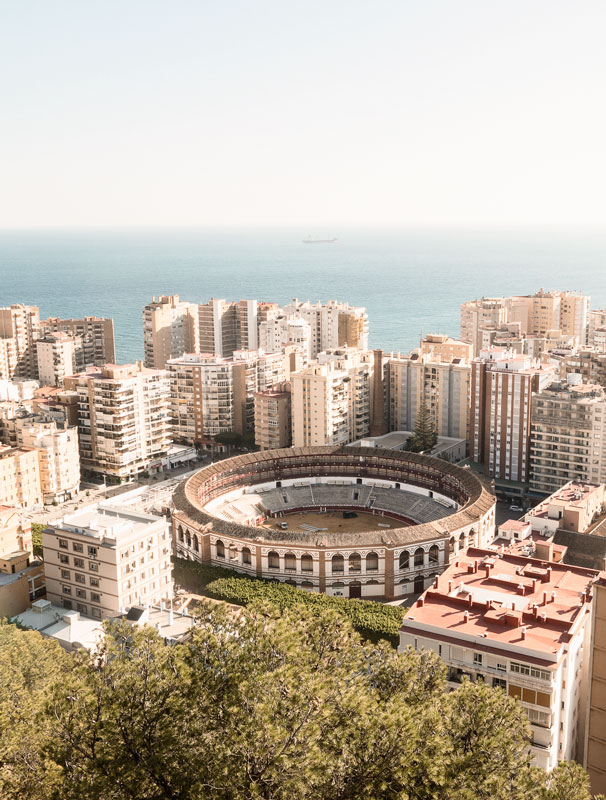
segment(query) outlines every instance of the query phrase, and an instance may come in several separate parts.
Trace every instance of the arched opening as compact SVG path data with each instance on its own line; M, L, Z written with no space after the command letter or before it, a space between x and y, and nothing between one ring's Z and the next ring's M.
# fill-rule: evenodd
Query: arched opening
M469 542L470 546L477 546L476 535L476 531L472 528L469 532Z
M189 532L187 532L186 539L188 548L191 548L192 543L191 538L191 536Z
M279 569L279 555L276 551L272 551L268 553L268 569Z
M339 573L344 573L344 559L342 555L334 555L332 558L332 574Z
M340 582L336 582L332 584L332 591L333 595L338 596L343 596L345 587L344 583Z
M349 598L361 598L361 583L358 581L352 581L349 585Z
M437 565L439 562L439 547L436 545L432 545L429 550L429 565Z
M402 570L409 569L410 561L410 553L407 551L401 551L399 558L399 569Z
M296 581L295 581L292 579L287 579L285 582L286 584L291 585L296 587Z
M420 576L415 577L414 584L414 590L413 588L414 593L422 593L424 590L424 579L422 575L418 575Z
M215 545L216 551L216 557L219 559L224 559L225 557L225 548L223 543L221 540L217 540Z
M251 552L249 548L247 547L243 547L241 552L242 554L242 564L245 565L250 565L251 563Z
M312 556L308 554L301 555L301 572L313 572L313 560Z
M414 555L414 566L416 567L423 566L425 554L423 548L417 548Z
M356 572L361 572L361 557L359 553L354 553L349 556L349 573Z
M314 587L312 582L308 581L303 581L301 584L301 588L308 591L313 591Z
M178 538L179 542L183 542L184 540L184 535L183 530L181 526L179 526L178 529Z
M193 547L195 552L199 552L199 542L198 538L194 533L193 538Z
M296 571L296 556L290 552L285 555L285 570L290 571Z
M462 531L459 537L459 550L465 547L465 535Z
M453 537L451 537L449 541L449 552L452 553L454 552L455 546L455 538Z
M378 571L378 566L379 566L377 553L371 551L366 557L366 572L373 571Z

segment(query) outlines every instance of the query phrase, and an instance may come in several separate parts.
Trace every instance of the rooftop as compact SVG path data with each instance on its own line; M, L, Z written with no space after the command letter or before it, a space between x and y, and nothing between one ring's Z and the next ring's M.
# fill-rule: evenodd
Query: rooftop
M448 568L424 594L410 610L404 621L403 628L426 626L457 637L481 637L485 645L495 648L516 648L551 662L556 661L561 650L569 641L578 621L588 608L591 585L599 573L595 570L575 567L512 554L498 554L492 550L469 548Z
M108 502L90 505L64 517L49 526L55 530L81 534L97 539L100 544L118 545L120 539L135 534L142 536L146 535L151 527L160 524L167 524L165 519L154 515L136 511L131 511L124 508L115 506Z
M536 506L527 513L527 517L534 518L547 518L549 514L549 506L554 502L562 505L576 507L582 507L591 499L595 497L597 499L599 494L603 492L602 486L598 484L591 484L574 481L570 481Z

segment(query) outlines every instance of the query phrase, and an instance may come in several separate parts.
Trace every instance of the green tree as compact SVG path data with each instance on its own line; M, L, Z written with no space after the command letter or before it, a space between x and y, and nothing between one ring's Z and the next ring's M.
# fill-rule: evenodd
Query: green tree
M415 431L412 437L408 441L408 450L414 452L421 452L427 450L431 450L437 442L437 435L432 421L430 411L424 399L418 410L415 425Z
M32 541L32 547L33 555L41 559L43 555L42 542L42 532L46 526L44 524L36 523L31 523Z

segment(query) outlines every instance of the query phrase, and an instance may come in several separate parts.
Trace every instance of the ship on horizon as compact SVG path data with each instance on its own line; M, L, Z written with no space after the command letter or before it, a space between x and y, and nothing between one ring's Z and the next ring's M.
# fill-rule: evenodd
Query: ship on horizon
M310 235L302 240L303 243L314 244L324 243L328 244L329 243L333 243L337 242L337 237L323 239L321 238L315 238Z

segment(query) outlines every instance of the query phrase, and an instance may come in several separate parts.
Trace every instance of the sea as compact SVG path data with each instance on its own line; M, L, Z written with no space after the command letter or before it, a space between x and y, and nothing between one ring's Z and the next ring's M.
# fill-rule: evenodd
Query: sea
M367 307L370 325L370 345L391 352L410 352L423 333L440 332L458 336L460 303L475 297L531 293L541 288L578 290L591 296L592 308L606 307L606 231L518 230L394 230L348 229L313 231L291 228L262 229L196 228L84 229L0 230L0 307L17 302L39 305L42 317L95 315L114 318L117 360L123 364L143 357L142 308L154 295L177 294L188 301L204 302L213 297L231 300L252 299L285 303L293 298L313 301L335 299ZM319 238L338 237L333 244L304 244L303 239L310 234Z

